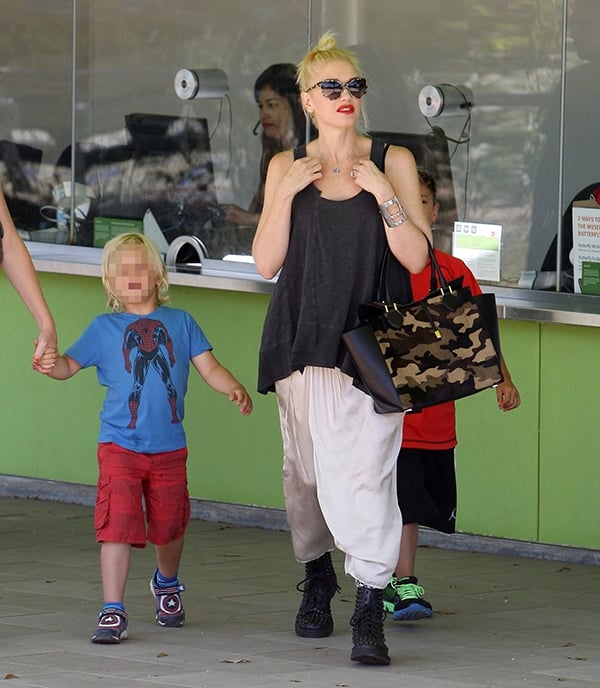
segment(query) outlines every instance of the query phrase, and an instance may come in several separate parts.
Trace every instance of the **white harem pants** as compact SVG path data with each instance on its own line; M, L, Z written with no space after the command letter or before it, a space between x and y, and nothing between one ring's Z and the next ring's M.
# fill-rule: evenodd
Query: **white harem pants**
M397 563L401 535L402 521L397 499L396 465L402 437L403 413L376 414L370 397L353 386L351 378L337 369L306 367L302 373L298 371L276 384L284 453L283 482L287 514L295 557L301 564L315 560L335 546L345 553L345 572L370 587L385 588Z

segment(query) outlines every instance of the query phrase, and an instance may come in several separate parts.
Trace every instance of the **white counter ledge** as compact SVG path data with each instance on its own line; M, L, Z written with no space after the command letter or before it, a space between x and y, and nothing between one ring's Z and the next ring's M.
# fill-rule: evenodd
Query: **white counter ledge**
M198 269L177 269L168 267L170 284L174 285L242 292L271 294L274 280L267 281L258 274L254 265L230 261L205 259L200 272ZM38 242L25 242L37 271L69 275L100 277L102 273L100 268L102 249L89 247L68 247Z
M498 314L501 319L600 327L600 297L556 292L482 285L482 289L496 293ZM169 268L169 281L173 285L251 293L271 294L275 280L267 281L260 277L252 264L223 260L204 259L201 272L194 268L182 270ZM102 249L87 247L68 247L36 242L26 242L37 271L71 275L100 277L100 264Z

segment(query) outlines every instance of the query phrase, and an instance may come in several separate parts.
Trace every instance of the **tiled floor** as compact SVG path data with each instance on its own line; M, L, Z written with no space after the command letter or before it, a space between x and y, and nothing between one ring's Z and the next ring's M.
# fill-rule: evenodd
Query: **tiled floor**
M349 661L351 645L349 622L354 595L353 582L344 576L341 555L334 555L343 590L333 603L336 628L332 637L318 641L296 638L292 625L300 596L295 587L303 571L292 559L288 533L193 521L188 531L181 577L185 584L186 627L170 630L156 626L147 582L154 567L152 548L134 551L127 597L130 638L118 646L97 646L89 642L101 599L97 547L94 542L91 507L3 497L0 501L0 679L12 679L10 687L77 688L173 688L177 687L260 688L303 686L318 688L443 688L600 686L600 571L599 567L424 547L418 551L418 573L436 612L432 620L407 623L386 622L386 637L393 660L389 667L360 666Z

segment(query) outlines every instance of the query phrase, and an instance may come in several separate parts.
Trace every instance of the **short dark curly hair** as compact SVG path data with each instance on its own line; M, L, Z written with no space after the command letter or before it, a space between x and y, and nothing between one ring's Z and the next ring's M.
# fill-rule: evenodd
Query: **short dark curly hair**
M418 167L417 171L418 173L420 183L427 187L432 194L433 202L436 203L437 191L437 183L434 176L428 171L422 167Z

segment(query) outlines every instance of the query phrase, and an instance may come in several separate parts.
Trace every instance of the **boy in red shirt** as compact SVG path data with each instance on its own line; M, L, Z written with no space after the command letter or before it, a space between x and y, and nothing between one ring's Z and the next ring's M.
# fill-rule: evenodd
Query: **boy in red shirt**
M399 505L403 516L403 525L399 558L394 575L384 592L384 609L392 614L393 620L414 620L432 617L432 606L423 597L424 593L415 576L415 565L419 524L447 533L454 533L457 501L454 450L457 443L455 428L455 410L454 401L425 408L421 412L405 415L402 444L397 463L397 484ZM463 285L469 287L474 295L481 293L481 289L472 273L463 261L435 249L435 254L442 271L448 281L463 275ZM498 407L505 411L517 408L520 403L520 396L502 356L501 367L504 381L496 387ZM435 223L440 208L436 200L436 180L425 171L419 170L421 197L431 224ZM430 265L421 272L410 275L413 300L423 298L430 290Z

